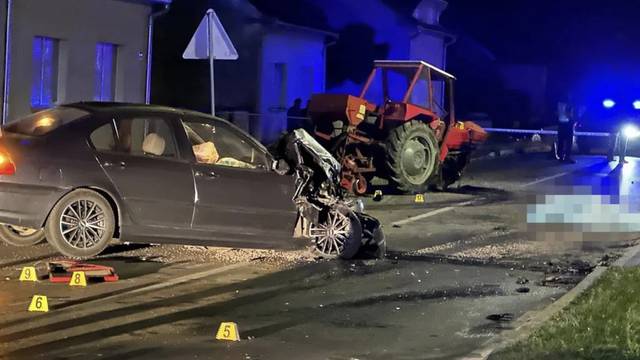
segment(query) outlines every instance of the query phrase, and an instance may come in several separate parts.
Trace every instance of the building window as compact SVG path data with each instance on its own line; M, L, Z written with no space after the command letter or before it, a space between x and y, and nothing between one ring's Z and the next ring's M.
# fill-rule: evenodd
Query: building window
M94 100L99 101L113 101L115 97L115 82L117 49L117 45L109 43L98 43L96 46L95 71L95 85Z
M51 107L57 99L58 75L58 40L50 37L34 37L32 48L33 53L32 56L32 76L31 107L37 109Z

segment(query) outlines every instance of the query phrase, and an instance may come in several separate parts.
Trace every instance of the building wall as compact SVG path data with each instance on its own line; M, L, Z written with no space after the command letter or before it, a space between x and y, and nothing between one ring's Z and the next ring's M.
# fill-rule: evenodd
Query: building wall
M258 108L260 113L264 115L260 122L259 130L256 134L264 143L276 140L280 133L286 130L286 117L287 109L292 106L295 99L301 98L303 109L312 94L324 92L325 76L324 35L304 32L302 31L281 29L283 30L272 30L265 34L262 45L262 59L260 67L260 92Z
M330 85L328 91L332 93L347 94L359 94L365 82L373 64L373 60L385 59L396 60L405 60L409 58L410 36L415 30L414 24L391 7L388 1L378 0L359 1L349 0L311 0L314 4L323 9L331 29L339 34L338 45L330 48L333 57L336 51L348 53L344 56L350 60L348 65L342 58L334 67L339 67L348 74L347 79L339 79L339 83ZM347 34L355 27L369 28L373 34L372 38L359 39L355 44ZM329 75L335 79L335 75Z
M118 46L116 61L115 90L115 101L144 102L146 66L147 30L148 16L151 10L148 3L120 0L15 0L13 4L13 18L11 38L11 59L10 88L8 121L25 115L33 111L31 104L31 86L33 77L32 60L32 44L35 36L44 36L59 39L58 86L56 103L65 103L94 99L96 46L98 42L114 43Z
M447 64L446 53L446 42L450 40L442 34L422 29L411 38L410 45L410 58L416 60L421 60L426 61L439 68L446 69ZM447 1L441 0L422 0L415 9L412 16L421 23L433 26L440 26L439 22L441 14L446 9L448 5ZM445 97L444 96L445 86L444 82L440 81L434 84L434 100L439 103L441 108L444 108ZM426 90L418 88L414 93L414 97L423 98L426 94ZM444 115L441 111L440 115Z
M374 41L378 44L384 44L388 45L388 59L401 60L407 59L409 51L409 34L414 31L414 25L390 6L383 0L356 1L352 0L312 0L318 7L323 8L332 29L339 32L350 25L359 24L365 24L374 30Z
M416 36L411 39L410 50L410 59L425 61L442 69L446 69L446 57L445 40L442 36L431 33L419 32ZM440 105L444 104L444 83L440 82L434 82L434 98ZM416 99L422 99L426 98L428 94L425 87L417 87L414 91L414 102L421 103Z

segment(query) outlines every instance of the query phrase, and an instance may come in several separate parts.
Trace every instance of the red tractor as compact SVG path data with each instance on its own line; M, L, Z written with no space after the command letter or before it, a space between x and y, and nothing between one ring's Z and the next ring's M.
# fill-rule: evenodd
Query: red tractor
M475 147L486 140L487 134L481 127L471 122L458 122L455 117L453 94L454 76L424 61L375 61L374 67L360 95L318 94L312 97L309 107L309 115L315 128L314 135L342 164L341 185L359 195L364 194L374 176L388 179L396 188L405 193L423 193L431 184L445 188L459 179Z

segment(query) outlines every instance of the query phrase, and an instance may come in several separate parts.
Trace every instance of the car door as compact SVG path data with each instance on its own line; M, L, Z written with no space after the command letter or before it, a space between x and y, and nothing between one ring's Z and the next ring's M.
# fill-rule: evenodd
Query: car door
M183 118L184 125L193 160L192 164L197 193L193 223L193 228L198 231L215 233L215 238L225 237L235 242L250 243L257 247L283 246L282 239L292 239L296 218L296 211L292 199L294 188L294 177L279 175L271 170L271 158L264 147L248 135L226 121L211 118L191 116Z
M179 120L171 114L159 113L125 113L113 116L111 121L94 131L91 137L101 166L117 190L125 208L127 217L122 224L123 231L132 235L158 237L159 242L165 237L171 237L182 231L190 230L195 192L190 162L181 158L175 138L175 129L182 130ZM97 146L93 138L98 138L99 132L113 131L113 144L103 143Z

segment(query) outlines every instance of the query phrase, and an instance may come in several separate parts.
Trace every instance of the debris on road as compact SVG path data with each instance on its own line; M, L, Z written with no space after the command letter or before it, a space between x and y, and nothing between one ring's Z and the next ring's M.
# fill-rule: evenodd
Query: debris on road
M499 322L509 322L513 320L514 318L514 314L510 313L504 313L502 314L492 314L487 316L486 319L489 320Z
M541 283L542 286L547 286L568 285L574 285L580 282L585 276L574 275L568 274L559 274L557 275L547 276Z
M106 282L114 282L119 280L119 277L113 267L88 263L84 263L79 261L69 260L56 260L48 262L49 281L55 283L68 283L72 280L72 276L77 276L74 274L82 274L83 277L90 278L98 278Z
M574 260L570 265L569 269L567 270L571 273L578 274L587 274L591 272L593 270L594 266L593 266L587 262L582 260Z
M598 261L597 266L608 266L610 265L612 261L612 257L607 254L606 254Z
M289 250L241 249L217 247L195 246L163 245L161 246L131 247L131 250L119 252L118 256L134 257L148 261L153 261L163 263L173 263L185 261L197 263L205 263L218 262L222 264L228 264L252 261L272 265L277 268L287 268L296 264L320 261L323 259L317 257L317 255L308 250Z

